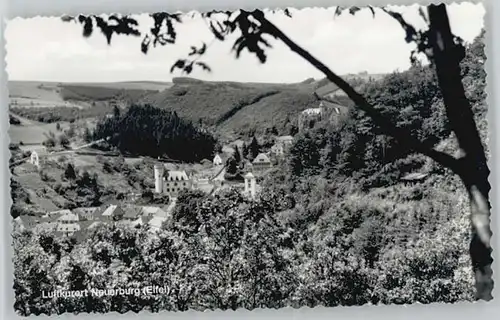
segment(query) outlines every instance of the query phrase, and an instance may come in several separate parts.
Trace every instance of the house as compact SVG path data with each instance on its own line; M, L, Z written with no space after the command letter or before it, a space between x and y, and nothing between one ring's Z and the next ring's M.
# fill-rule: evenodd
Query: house
M75 232L80 230L79 219L78 215L77 215L73 213L69 210L63 210L61 211L66 211L60 215L57 219L56 222L57 222L57 226L56 231L62 233L66 235L71 235Z
M80 225L80 231L85 231L90 228L90 226L94 224L94 222L92 221L85 220L81 220L77 223Z
M162 217L155 217L151 219L148 224L149 224L150 230L154 232L160 230L163 224L167 219Z
M298 119L298 123L299 131L302 131L310 127L316 122L321 120L323 115L323 109L319 107L317 108L309 108L302 111L299 115Z
M342 116L348 114L349 108L341 105L332 101L321 100L319 104L318 108L311 108L303 110L299 116L299 132L309 128L313 126L315 122L326 120L330 122L334 122Z
M141 214L143 217L147 217L151 218L155 216L159 216L166 217L167 213L162 209L158 207L150 206L145 206L141 208Z
M124 214L122 217L122 219L128 221L132 221L137 220L140 216L142 212L142 210L140 207L130 206L125 206L127 207L123 207Z
M281 136L276 138L276 142L275 143L271 148L271 153L276 156L283 156L289 149L293 143L294 139L292 136Z
M14 229L19 231L30 230L34 228L38 223L39 219L37 217L28 215L21 215L14 219Z
M261 153L253 160L252 165L252 169L254 173L257 172L261 172L271 168L272 164L270 158L265 153Z
M70 214L72 213L72 211L68 209L61 209L63 210L59 210L51 211L44 216L45 217L53 221L57 221L60 216Z
M334 116L338 117L340 115L346 114L349 112L349 108L347 107L331 101L321 101L319 107L323 110L323 114L327 116Z
M299 132L312 127L316 121L317 122L326 119L332 120L332 115L339 115L348 109L334 102L337 96L343 92L334 84L330 82L327 82L315 90L314 95L318 100L319 104L317 108L311 108L303 110L299 115L298 121L299 127Z
M420 183L426 180L426 178L430 175L427 173L413 172L415 173L410 173L400 178L406 185L410 185Z
M165 193L171 196L177 196L179 192L183 190L192 188L192 179L190 179L185 171L168 171L168 174L164 182L164 189Z
M102 212L101 216L101 220L103 221L110 222L121 220L124 214L124 212L122 208L121 208L117 205L110 205Z
M53 232L57 231L57 227L58 225L56 220L50 217L42 217L38 223L33 229L34 230L38 232Z
M99 209L99 207L89 207L87 208L77 208L73 210L73 213L77 214L80 220L83 221L93 221L95 218L95 213L97 213Z
M328 81L327 83L323 85L316 89L314 93L317 97L324 98L332 98L338 93L341 91L339 87L333 83Z
M140 216L135 220L130 222L130 226L133 227L143 226L148 225L150 221L153 218L146 216Z
M223 161L220 155L218 154L216 154L213 160L213 164L216 166L219 166L223 164Z

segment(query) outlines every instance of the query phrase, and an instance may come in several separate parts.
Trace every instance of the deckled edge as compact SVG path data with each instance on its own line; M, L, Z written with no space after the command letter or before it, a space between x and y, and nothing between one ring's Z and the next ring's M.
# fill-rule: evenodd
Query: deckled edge
M494 116L498 111L490 107L495 105L496 99L494 93L495 85L494 77L488 70L494 70L495 64L489 56L494 54L492 31L491 0L431 1L417 0L410 3L395 3L389 0L383 4L375 4L374 7L388 6L405 7L416 5L422 6L445 3L447 5L466 3L482 3L485 9L485 13L483 17L483 27L485 31L485 51L486 59L484 67L486 75L486 101L488 108L488 147L491 153L488 164L491 171L489 179L492 186L490 196L493 213L496 206L496 182L494 178L497 173L494 159L496 154L495 120ZM391 307L391 312L398 313L409 307L414 308L428 308L429 306L450 305L460 306L487 303L483 301L460 301L452 303L446 303L436 302L425 304L418 302L403 305L393 304L375 304L370 303L348 307L344 306L330 307L319 306L311 307L307 306L276 308L240 308L236 310L225 310L210 308L202 310L191 309L186 311L171 311L165 310L157 312L142 309L138 311L130 310L124 313L114 312L103 313L107 316L114 316L121 317L136 314L161 315L177 313L188 314L198 314L202 313L215 315L221 313L233 315L237 312L284 312L297 311L308 312L312 310L324 310L328 312L334 309L336 313L352 311L346 309L356 309L370 307L382 308ZM37 315L32 315L25 317L21 316L15 312L14 307L15 298L13 288L14 284L13 267L13 222L10 211L13 204L10 194L10 183L11 175L8 165L11 155L9 145L11 140L8 132L10 127L8 112L7 116L0 125L0 135L6 143L2 153L9 156L4 158L6 162L4 168L6 173L3 187L5 198L2 203L7 204L3 218L8 220L2 225L9 231L5 233L10 239L4 239L4 246L0 251L5 258L4 261L11 261L9 268L1 268L5 274L4 279L9 279L5 283L10 283L10 291L2 302L7 304L1 309L8 310L9 320L12 316L23 319ZM7 62L8 55L6 33L9 20L18 19L61 18L69 13L59 12L52 15L39 15L23 17L8 17L2 16L1 28L3 43L3 61L1 97L0 103L8 109L9 101ZM345 7L356 6L367 6L374 3L366 0L337 0L327 5L321 6L265 7L266 10L284 9L286 8L299 10L315 8L327 8L339 6ZM198 13L214 10L236 10L241 9L250 10L264 7L250 6L211 6L203 5L189 10L172 8L169 12ZM86 11L81 13L88 15L92 14L99 15L123 14L143 15L162 10L158 8L158 10L144 10L140 11L127 9L116 11L107 10L103 11ZM493 249L492 257L495 253L497 222L492 213L491 223L493 235L491 241ZM78 315L90 317L97 314L104 315L99 312L79 312ZM493 279L496 270L494 261L493 266ZM8 249L4 247L6 243L10 244ZM493 290L493 296L496 292L496 285ZM79 13L70 13L74 15Z
M10 127L8 114L9 98L8 82L6 37L7 19L3 13L8 11L6 1L2 1L2 14L0 24L1 35L3 44L1 48L2 54L1 86L1 97L0 104L3 108L2 112L8 116L0 118L0 136L2 140L2 162L6 163L2 166L3 174L2 185L1 189L3 193L0 199L3 206L2 215L3 222L2 225L2 233L3 237L1 253L2 251L2 260L6 264L1 268L4 286L0 310L5 317L10 319L14 316L17 316L13 308L15 299L13 288L13 271L14 273L13 263L7 264L8 261L13 262L13 240L12 236L13 226L13 221L11 218L10 210L12 206L12 199L10 193L10 182L11 176L8 164L11 156L9 145L11 140L8 132Z
M497 87L495 73L495 59L490 58L494 56L494 41L493 10L492 1L482 1L485 12L483 19L483 27L485 31L484 50L485 57L484 70L486 74L486 85L485 89L487 109L487 146L489 153L488 165L490 172L488 179L491 186L489 197L491 206L490 225L492 233L490 241L490 245L492 249L491 256L493 260L492 267L492 278L494 282L492 292L493 300L495 300L496 292L498 291L498 287L495 282L495 275L498 274L498 265L496 257L497 250L496 246L498 243L497 235L498 225L498 219L495 214L496 210L499 206L498 201L499 201L498 192L498 179L494 179L498 176L498 161L494 161L498 158L497 142L499 130L495 128L496 120L500 119L500 114L497 108L495 108L498 94L495 94L495 88Z

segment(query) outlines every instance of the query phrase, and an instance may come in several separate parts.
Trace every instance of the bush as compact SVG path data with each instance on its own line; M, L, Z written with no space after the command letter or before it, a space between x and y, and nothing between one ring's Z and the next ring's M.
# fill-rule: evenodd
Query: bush
M56 146L56 142L55 138L51 137L48 138L42 143L45 147L50 148L54 148Z
M60 145L66 149L69 149L70 147L70 141L67 135L65 134L64 134L60 136L59 141Z

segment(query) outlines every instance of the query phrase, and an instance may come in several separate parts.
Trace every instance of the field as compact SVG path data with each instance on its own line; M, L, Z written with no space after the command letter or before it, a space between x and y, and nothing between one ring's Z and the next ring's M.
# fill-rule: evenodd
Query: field
M43 123L30 120L22 117L16 116L22 123L19 125L11 125L8 131L11 142L12 143L28 145L40 145L46 140L48 135L52 132L58 137L64 130L69 128L69 122L60 122L61 131L57 131L57 123Z
M102 100L113 99L117 97L132 98L132 99L142 95L164 90L170 87L171 83L151 82L128 82L106 83L63 83L47 82L25 81L10 81L8 85L11 105L18 107L75 107L80 108L91 107L95 101Z
M172 83L143 81L139 82L93 83L62 83L13 81L9 83L11 103L11 111L23 117L40 122L47 123L100 117L111 113L113 104L124 107L134 104L150 103L154 106L177 112L179 116L188 120L214 127L221 135L230 136L248 135L253 132L262 133L274 127L282 134L287 134L291 126L296 125L298 114L304 109L318 107L319 102L313 93L320 88L324 89L329 82L325 79L308 79L299 83L284 84L262 83L241 83L225 81L217 82L204 81L185 77L173 78ZM379 79L382 75L359 74L361 75L347 75L346 79L355 84L358 80ZM333 94L340 104L346 105L350 103L339 89Z

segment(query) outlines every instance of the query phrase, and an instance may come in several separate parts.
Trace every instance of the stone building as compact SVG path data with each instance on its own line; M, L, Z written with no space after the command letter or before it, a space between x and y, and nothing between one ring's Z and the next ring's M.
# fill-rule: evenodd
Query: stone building
M289 149L293 143L294 139L292 136L281 136L276 138L275 144L271 147L271 153L275 156L280 157L284 155Z

